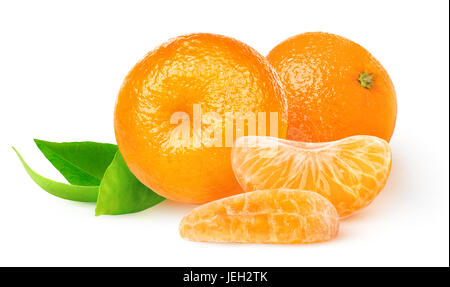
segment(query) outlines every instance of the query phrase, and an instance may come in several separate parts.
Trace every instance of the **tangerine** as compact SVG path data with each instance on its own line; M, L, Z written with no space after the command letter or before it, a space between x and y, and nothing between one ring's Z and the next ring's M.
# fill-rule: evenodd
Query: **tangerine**
M382 66L369 52L359 45L341 36L319 32L312 32L294 36L282 42L270 51L267 58L278 73L285 88L287 97L289 113L287 139L311 142L325 142L332 141L355 135L373 135L389 141L393 133L396 120L397 108L396 95L393 84L387 72Z
M242 192L232 170L230 156L232 142L227 146L219 136L217 142L212 135L223 134L223 117L229 114L232 121L239 120L240 114L273 112L278 114L278 136L285 137L287 124L287 109L284 91L276 73L270 66L266 59L253 49L240 41L220 35L200 33L176 37L150 52L134 66L125 79L119 93L115 109L115 133L118 146L129 168L141 182L162 196L176 201L199 204ZM195 104L201 112L201 122L196 119ZM235 128L232 135L240 135Z

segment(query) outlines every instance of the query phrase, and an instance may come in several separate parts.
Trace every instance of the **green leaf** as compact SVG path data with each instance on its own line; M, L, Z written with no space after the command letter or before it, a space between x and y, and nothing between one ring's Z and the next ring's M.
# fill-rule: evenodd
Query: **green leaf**
M85 186L73 185L57 182L44 177L40 175L31 169L26 163L22 157L17 150L13 147L14 150L18 156L22 163L25 169L29 175L34 181L37 184L42 188L49 193L53 195L61 198L75 201L88 202L95 202L97 199L99 190L98 186Z
M111 164L107 169L101 182L99 190L99 194L95 211L95 215L116 215L136 212L144 210L161 202L165 199L152 191L140 182L131 172L128 168L120 152L117 152Z
M116 145L103 143L89 142L69 142L59 143L51 142L35 139L35 143L44 155L61 174L66 178L68 182L75 185L90 186L98 186L100 183L105 171L113 159L118 149Z
M36 144L46 157L61 173L71 184L53 181L38 174L29 167L18 152L14 149L30 177L42 188L51 194L64 199L79 201L97 202L95 214L99 215L106 214L111 215L131 213L141 211L161 202L165 199L158 195L141 183L131 172L128 168L116 145L91 142L56 143L39 140L35 140Z

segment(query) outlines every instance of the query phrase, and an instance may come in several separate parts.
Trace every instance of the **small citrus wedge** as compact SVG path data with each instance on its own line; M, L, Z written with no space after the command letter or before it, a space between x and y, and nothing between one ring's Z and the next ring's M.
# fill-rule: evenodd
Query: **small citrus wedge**
M371 203L385 185L390 171L391 163L391 151L389 145L385 140L372 136L353 136L338 141L323 143L308 143L285 140L268 137L242 137L237 140L232 150L232 165L236 176L244 191L249 191L265 189L295 189L315 191L327 198L336 208L341 217L349 215Z
M214 201L196 208L183 218L180 224L180 233L183 238L194 241L213 242L260 243L284 243L291 244L320 242L332 239L337 235L339 228L339 217L335 208L327 199L315 192L283 189L272 189L270 190L261 190L237 195Z

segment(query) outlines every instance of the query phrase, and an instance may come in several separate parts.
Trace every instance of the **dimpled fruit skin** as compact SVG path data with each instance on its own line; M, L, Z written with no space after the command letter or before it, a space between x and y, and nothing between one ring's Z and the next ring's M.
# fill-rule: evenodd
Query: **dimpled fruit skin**
M243 43L228 37L210 34L191 34L178 37L162 45L149 53L135 65L126 78L120 90L115 111L115 133L119 148L128 166L141 182L162 196L177 201L199 204L242 192L232 171L230 157L231 146L225 147L182 145L171 139L172 132L177 125L169 122L174 112L183 112L189 114L192 137L193 113L193 104L201 104L203 119L201 130L204 135L222 125L216 118L207 116L210 111L222 116L227 112L279 112L279 137L286 137L287 111L285 95L278 77L265 58ZM194 133L199 140L199 133Z
M343 37L331 34L318 32L312 32L298 35L290 38L279 44L266 57L278 73L286 91L289 115L287 139L311 142L327 142L355 135L373 135L389 141L393 133L396 120L397 107L395 90L390 78L386 71L381 65L369 52L359 45ZM358 80L360 73L366 73L373 74L373 85L368 89L361 86Z
M309 191L273 189L275 190L261 190L237 195L212 202L192 210L180 223L180 233L183 238L194 241L215 242L260 243L285 243L289 244L304 243L311 243L329 240L337 235L339 228L339 218L336 210L330 202L319 194Z
M370 204L384 187L390 171L392 158L391 151L388 143L380 138L369 136L353 136L338 141L325 143L309 143L285 140L268 137L256 137L241 137L236 141L232 151L232 165L239 182L245 191L278 188L308 190L317 192L329 200L336 208L341 217L347 216Z

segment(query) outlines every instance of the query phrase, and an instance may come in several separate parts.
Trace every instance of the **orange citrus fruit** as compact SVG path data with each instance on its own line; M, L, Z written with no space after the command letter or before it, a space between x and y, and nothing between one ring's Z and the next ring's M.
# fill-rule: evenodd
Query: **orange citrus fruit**
M290 38L281 43L271 50L267 58L278 73L286 91L289 115L287 139L311 142L324 142L336 140L355 135L373 135L389 141L394 131L397 111L396 95L393 84L387 72L382 66L369 52L359 45L343 37L327 33L313 32L298 35Z
M329 240L337 235L339 228L339 219L336 209L327 199L315 192L295 190L273 189L271 190L261 190L237 195L208 203L198 207L185 216L180 224L180 233L182 237L193 241L216 242L257 243L311 243Z
M391 151L388 143L382 139L371 136L355 136L332 142L322 143L309 143L285 140L271 137L241 137L236 141L232 151L232 163L234 171L239 182L245 191L282 188L308 190L319 193L329 200L336 208L340 216L347 216L371 203L383 188L389 175L391 164Z
M150 52L134 66L125 79L119 93L115 111L115 134L119 149L130 169L142 183L164 197L178 201L197 204L203 203L242 192L231 168L230 153L233 140L228 139L224 126L227 114L231 120L238 120L241 114L252 113L277 113L278 121L278 136L285 137L287 124L287 106L283 88L275 71L271 68L266 59L253 49L245 44L229 37L211 34L190 34L173 39ZM235 127L233 135L240 135Z

